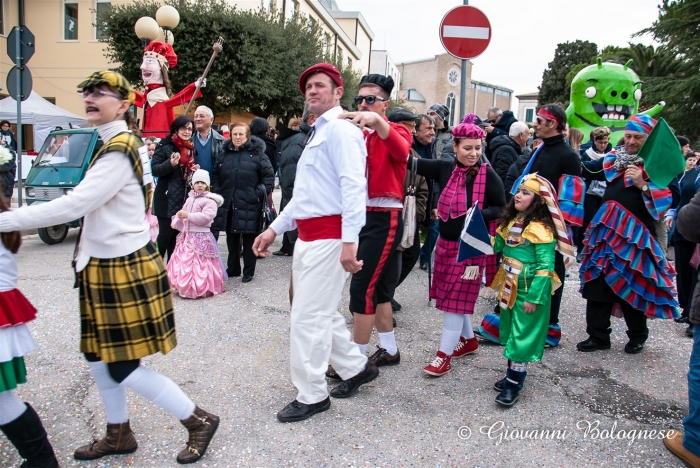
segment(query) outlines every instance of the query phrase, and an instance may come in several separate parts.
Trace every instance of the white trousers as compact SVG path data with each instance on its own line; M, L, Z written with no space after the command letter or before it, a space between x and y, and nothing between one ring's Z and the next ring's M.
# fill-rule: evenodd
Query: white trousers
M350 273L345 272L340 262L342 240L321 240L310 242L305 242L299 239L295 244L293 260L293 284L294 298L291 311L290 360L292 382L298 390L297 401L306 404L315 404L329 397L325 374L329 362L342 379L351 378L363 370L367 362L367 358L361 354L356 344L351 341L351 337L344 318L338 309L344 284Z

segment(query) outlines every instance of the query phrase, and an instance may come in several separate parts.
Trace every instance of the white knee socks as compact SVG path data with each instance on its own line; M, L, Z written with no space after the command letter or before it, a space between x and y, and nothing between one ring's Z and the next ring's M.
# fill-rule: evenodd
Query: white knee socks
M87 362L91 370L99 392L102 399L105 410L107 422L110 424L120 424L128 421L128 415L126 399L126 389L110 377L107 366L103 361Z
M360 352L363 356L366 355L367 350L368 346L369 343L365 344L357 344L358 348Z
M461 336L465 338L465 339L469 339L474 338L474 334L472 326L471 317L471 315L467 314L464 315L464 320L461 333Z
M385 349L390 355L395 355L398 350L395 338L395 335L393 329L391 332L379 333L378 334L380 342L380 347Z
M10 390L0 393L0 425L5 425L13 421L22 415L27 409L26 405Z
M155 404L175 415L179 420L184 420L190 417L193 413L195 409L195 404L183 391L180 387L167 377L145 368L140 366L121 383Z
M441 342L439 350L449 356L451 356L457 343L458 342L464 326L464 315L446 312L443 312L443 325Z

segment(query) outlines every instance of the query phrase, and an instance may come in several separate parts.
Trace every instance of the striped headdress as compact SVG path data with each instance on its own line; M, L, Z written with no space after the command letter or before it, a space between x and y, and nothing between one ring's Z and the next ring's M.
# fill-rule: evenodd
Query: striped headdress
M574 250L565 224L564 217L557 203L557 194L550 182L546 179L534 173L524 176L520 186L529 190L537 194L544 200L548 207L550 215L551 215L556 229L555 235L557 239L557 249L565 258L565 263L567 258L575 260Z

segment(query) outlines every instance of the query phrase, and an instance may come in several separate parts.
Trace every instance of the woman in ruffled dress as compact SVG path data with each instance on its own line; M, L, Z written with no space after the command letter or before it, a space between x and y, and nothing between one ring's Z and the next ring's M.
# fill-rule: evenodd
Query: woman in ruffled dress
M209 174L206 170L198 169L192 177L192 189L182 209L173 216L171 227L179 231L172 259L167 266L168 275L172 288L176 290L180 296L191 299L219 294L225 291L224 281L227 277L218 249L216 240L209 229L217 213L217 209L223 204L223 197L210 191L210 181Z

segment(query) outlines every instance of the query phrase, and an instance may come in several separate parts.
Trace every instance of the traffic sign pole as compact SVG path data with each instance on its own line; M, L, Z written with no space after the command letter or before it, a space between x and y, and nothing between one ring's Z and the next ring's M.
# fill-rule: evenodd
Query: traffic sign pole
M457 124L461 123L461 119L463 118L466 113L466 94L467 86L466 88L467 76L467 60L462 58L461 75L461 80L460 103L460 117L458 120ZM469 1L468 0L464 0L462 5L468 5Z
M18 172L18 206L22 207L22 129L21 106L23 90L22 89L22 67L21 44L21 26L16 26L16 51L15 64L18 69L17 72L17 85L18 95L16 99L17 107L17 149L16 153ZM23 16L22 11L19 16Z

